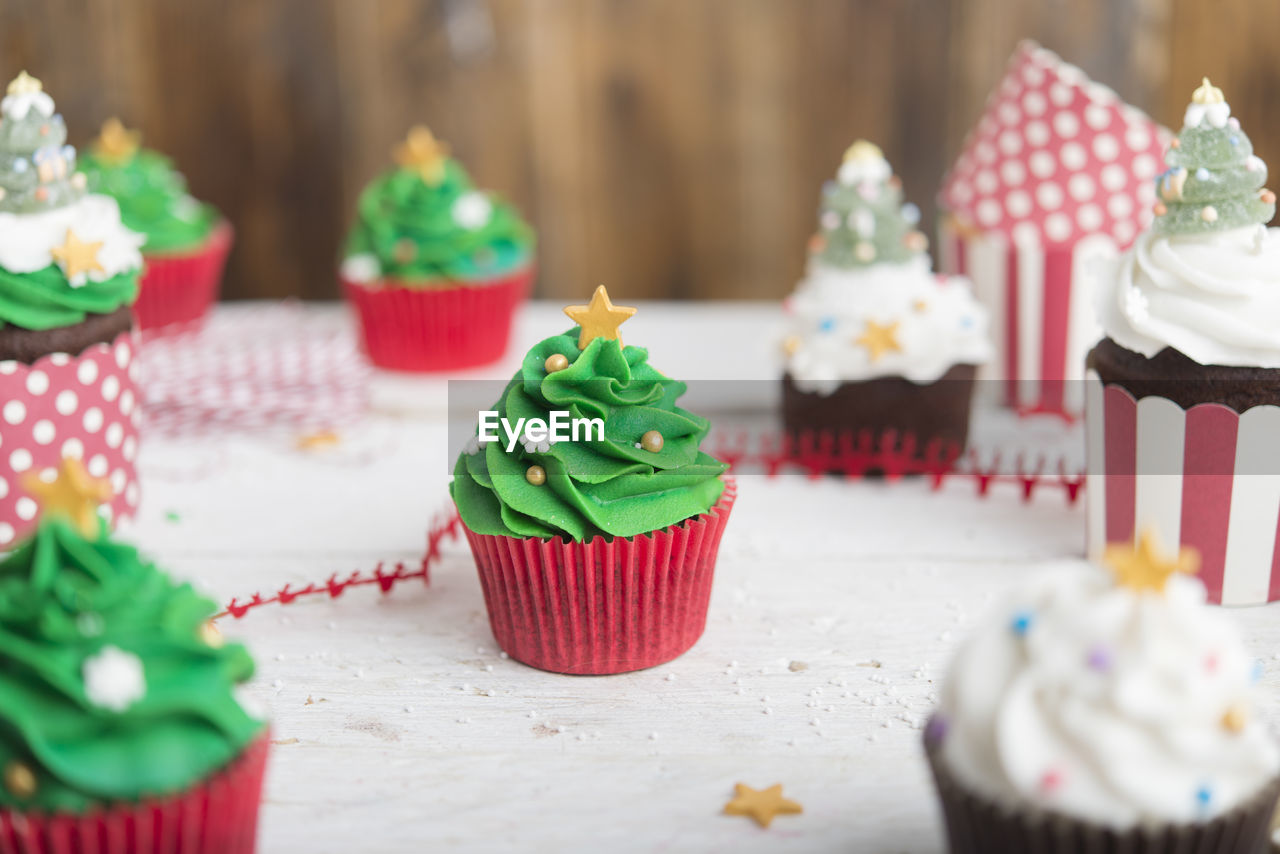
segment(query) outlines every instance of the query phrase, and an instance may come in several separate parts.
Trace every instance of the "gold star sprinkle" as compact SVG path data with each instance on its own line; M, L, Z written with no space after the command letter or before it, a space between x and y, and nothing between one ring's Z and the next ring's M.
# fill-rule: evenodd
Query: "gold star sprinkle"
M61 264L68 279L74 280L78 276L92 272L103 272L104 268L98 259L98 254L103 246L103 241L83 242L77 237L72 230L68 229L64 243L50 250L53 259Z
M902 348L897 338L898 320L886 325L881 325L872 320L868 320L863 333L854 343L867 349L872 362L878 362L886 352L901 352Z
M588 305L577 305L566 307L563 312L581 327L578 344L579 350L585 350L590 342L596 338L603 338L607 340L617 340L622 345L618 330L619 326L636 313L636 307L616 306L611 302L605 287L601 285L596 289Z
M342 438L335 432L328 429L299 436L296 442L296 447L303 451L314 451L323 450L334 447L340 444Z
M1212 85L1207 77L1203 77L1201 86L1194 91L1192 97L1192 102L1196 104L1218 104L1224 102L1224 97L1221 89Z
M24 70L8 84L7 91L7 95L23 95L39 93L43 91L43 87L41 81L31 76Z
M883 151L876 145L866 140L858 140L847 148L843 157L843 162L863 162L884 160Z
M83 536L95 537L99 529L98 507L111 499L113 492L108 480L90 477L79 459L67 457L62 460L58 474L52 482L44 482L35 471L27 473L22 480L23 487L40 505L42 517L62 516L78 528Z
M782 345L783 353L787 356L791 356L795 354L801 346L802 342L801 338L796 335L789 335L783 340Z
M125 162L133 158L140 147L141 132L126 129L118 118L110 118L103 125L98 136L93 145L94 152L98 157L117 164Z
M1154 533L1148 528L1141 533L1136 545L1122 544L1108 546L1104 554L1103 561L1114 573L1117 585L1136 591L1162 593L1170 577L1176 573L1194 574L1199 566L1199 553L1190 547L1182 547L1175 558L1169 559L1158 553Z
M924 313L928 307L927 301L923 299L916 299L913 303L913 309L918 313Z
M394 157L401 167L418 173L425 183L432 186L438 185L444 178L445 166L449 152L448 146L437 139L427 127L418 124L409 131L406 141L395 148Z
M762 827L768 828L778 814L798 814L803 812L802 806L798 803L782 796L782 784L776 784L764 790L756 790L742 783L737 783L735 787L735 798L724 806L724 814L747 816L751 817Z

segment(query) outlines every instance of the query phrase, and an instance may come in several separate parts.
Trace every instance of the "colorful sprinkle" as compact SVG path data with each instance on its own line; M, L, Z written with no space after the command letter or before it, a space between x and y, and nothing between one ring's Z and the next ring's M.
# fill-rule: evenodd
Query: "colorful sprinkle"
M1210 223L1217 221L1218 217L1218 212L1214 206L1205 206L1201 211L1201 219Z
M1217 672L1219 665L1219 659L1217 653L1210 653L1204 658L1203 666L1208 673L1213 674Z
M938 744L945 738L949 730L949 722L946 717L940 714L934 714L929 720L926 726L925 735L927 740L932 744Z
M1091 650L1087 659L1087 663L1090 669L1101 672L1106 672L1110 670L1112 666L1112 657L1108 650L1100 646L1095 647Z
M1260 681L1264 673L1265 667L1261 660L1254 660L1251 670L1250 679L1251 683L1256 683Z
M1209 170L1204 167L1198 167L1195 173L1195 177L1200 181L1207 181L1210 176Z
M832 317L823 317L819 323L819 330L823 332L829 332L833 331L836 325L836 320Z
M1057 769L1050 769L1041 776L1040 783L1040 788L1043 793L1051 793L1061 787L1064 777L1063 773Z
M1026 635L1034 622L1034 617L1032 613L1024 611L1016 613L1010 625L1010 627L1016 636L1022 637Z
M1212 789L1208 784L1203 784L1195 791L1195 798L1198 805L1202 810L1206 810L1211 806L1213 795Z
M921 215L920 209L913 203L907 203L902 206L901 213L902 217L908 224L913 225L919 222Z
M1233 146L1238 146L1240 141L1238 137L1233 135L1229 139L1229 143Z

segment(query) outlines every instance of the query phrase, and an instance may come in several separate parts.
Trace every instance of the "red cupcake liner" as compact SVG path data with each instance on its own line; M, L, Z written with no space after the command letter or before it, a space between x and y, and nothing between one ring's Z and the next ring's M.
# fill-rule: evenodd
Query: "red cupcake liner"
M251 854L255 850L258 812L270 738L265 734L220 773L183 794L79 814L0 811L0 854L161 854Z
M25 474L58 468L65 456L80 458L91 476L108 480L113 494L107 505L112 523L135 514L140 497L135 464L138 447L138 426L141 419L141 397L136 384L136 345L131 332L124 332L112 342L92 345L75 357L65 353L50 354L29 365L12 360L0 361L0 550L7 549L34 527L39 505L22 484Z
M139 327L145 331L166 328L166 332L179 331L199 323L217 298L227 258L233 243L234 232L230 224L223 220L199 247L187 251L144 255L145 269L140 281L138 298L133 307Z
M392 279L360 284L340 276L344 292L357 311L362 349L377 367L409 372L443 371L480 366L499 360L507 348L514 311L528 295L534 275L533 264L504 276L484 283L450 284L444 287L406 287Z
M607 675L644 669L672 660L691 648L704 631L720 538L736 498L736 483L727 478L720 501L704 514L645 535L609 540L599 536L587 542L477 534L462 524L475 559L494 636L504 651L512 658L539 669L566 674Z

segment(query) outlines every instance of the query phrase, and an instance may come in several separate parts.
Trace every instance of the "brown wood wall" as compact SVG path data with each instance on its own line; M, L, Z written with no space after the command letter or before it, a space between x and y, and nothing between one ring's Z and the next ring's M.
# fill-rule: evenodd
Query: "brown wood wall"
M176 157L196 194L217 204L240 229L225 295L335 297L334 259L359 187L388 162L388 151L410 124L423 120L454 146L479 183L512 197L541 231L540 295L577 298L602 281L620 298L773 298L788 292L799 274L821 182L832 175L845 145L861 135L882 143L932 227L932 198L941 176L1019 38L1034 37L1168 124L1178 122L1189 93L1203 73L1222 86L1260 154L1280 168L1280 67L1274 57L1280 10L1275 0L637 0L0 0L0 76L25 68L45 80L80 145L112 114L144 130L147 143Z

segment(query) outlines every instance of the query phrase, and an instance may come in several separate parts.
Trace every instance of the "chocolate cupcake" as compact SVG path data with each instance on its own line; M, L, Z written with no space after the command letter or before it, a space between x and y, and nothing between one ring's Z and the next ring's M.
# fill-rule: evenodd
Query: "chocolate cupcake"
M925 236L914 228L920 215L915 205L903 204L900 184L877 146L861 140L848 149L836 180L824 186L819 231L810 242L808 272L787 302L790 332L784 342L783 415L785 430L798 448L819 443L827 436L878 434L889 429L914 436L921 445L935 439L962 448L967 438L975 369L990 357L986 313L973 297L966 279L932 274Z
M1280 792L1280 748L1267 724L1252 712L1259 669L1224 612L1206 607L1204 584L1188 574L1196 562L1190 549L1171 559L1161 555L1148 535L1135 547L1125 544L1107 552L1111 574L1092 566L1068 565L1029 580L1003 602L958 653L949 670L939 706L926 731L925 746L941 798L951 852L1036 851L1045 854L1085 854L1126 851L1195 851L1204 854L1241 854L1265 850L1271 816Z
M1154 523L1180 543L1198 548L1204 558L1201 574L1213 600L1236 604L1266 602L1280 596L1280 553L1276 549L1280 499L1280 474L1269 453L1277 423L1270 406L1280 404L1280 231L1264 227L1275 213L1275 195L1263 187L1268 173L1220 92L1205 79L1186 111L1182 130L1167 151L1168 170L1158 177L1154 222L1116 266L1106 267L1097 288L1106 337L1089 353L1088 366L1095 377L1089 404L1090 471L1097 479L1090 489L1090 550L1097 555L1105 542L1133 539L1137 526Z
M133 515L139 498L134 464L138 442L139 397L134 381L131 303L137 295L143 237L125 226L115 199L87 191L84 173L76 171L76 150L67 144L65 123L41 83L24 72L10 84L0 106L0 405L0 549L7 548L34 524L35 504L22 482L26 472L55 468L65 456L82 459L93 476L107 478L113 489L104 509L114 519Z

